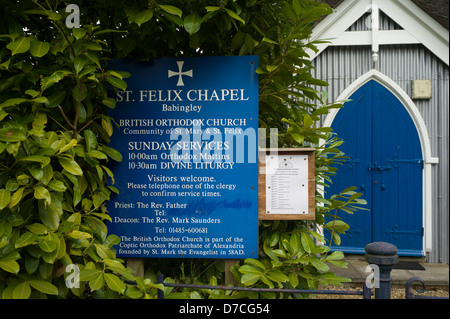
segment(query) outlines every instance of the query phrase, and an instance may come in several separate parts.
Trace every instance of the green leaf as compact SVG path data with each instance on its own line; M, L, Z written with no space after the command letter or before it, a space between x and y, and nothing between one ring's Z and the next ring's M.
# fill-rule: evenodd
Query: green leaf
M103 272L100 271L100 274L95 278L89 281L89 285L92 291L94 291L103 287L104 283L104 276Z
M51 180L48 185L48 187L55 191L59 192L63 192L68 189L67 188L63 182L58 180Z
M246 286L250 286L256 283L261 277L261 273L257 274L258 273L246 273L248 274L244 274L241 278L241 282Z
M43 224L47 227L49 231L54 231L58 229L60 221L60 217L62 213L62 210L61 203L56 203L58 202L56 198L52 201L51 205L45 205L46 202L42 201L39 201L38 204L39 216Z
M301 252L302 245L301 244L301 238L298 233L293 233L291 236L290 241L290 246L292 247L293 253L296 255L300 253L298 252Z
M124 293L126 287L125 283L120 280L116 275L109 273L105 273L104 276L107 286L112 290L116 291L122 294Z
M277 65L267 65L266 67L267 71L272 72L276 70L279 66Z
M83 45L84 49L92 51L100 51L102 50L102 46L98 43L101 43L101 41L95 40L96 41L93 40L86 42L83 42Z
M43 90L47 89L48 88L54 84L57 83L64 78L64 77L69 75L73 73L72 72L65 70L59 70L57 71L56 71L51 75L47 77L45 77L42 81Z
M42 277L44 279L48 279L53 273L53 264L52 264L45 262L41 262L39 266L39 273Z
M25 267L28 274L32 274L33 273L38 269L40 260L38 258L30 257L26 256L28 257L25 257Z
M339 233L335 232L333 232L332 235L332 239L334 243L338 246L339 246L341 242L341 237L340 239Z
M244 265L240 267L239 268L239 272L243 273L244 274L262 274L262 271L253 267L249 265Z
M326 260L329 261L333 260L333 261L342 259L344 258L344 254L340 251L334 251L331 255L327 256Z
M27 299L30 297L31 293L31 289L29 284L25 281L17 285L14 289L12 294L12 298L15 299Z
M38 237L37 235L30 232L26 232L19 237L15 243L14 247L17 249L23 247L36 243Z
M256 259L253 259L249 258L245 260L245 263L248 264L252 265L256 267L257 267L263 271L267 270L266 269L266 268L263 263Z
M62 153L68 150L77 145L77 141L76 139L72 139L70 142L59 149L59 153Z
M62 15L60 13L51 11L46 11L45 14L47 14L49 19L52 20L57 21L62 19Z
M103 275L103 271L96 269L84 269L80 271L80 281L89 281L97 279L98 277Z
M48 205L49 204L50 206L51 202L51 197L49 192L45 187L41 186L36 186L34 189L34 197L37 199L45 199Z
M78 84L75 85L72 91L73 96L76 101L83 101L87 96L88 91L86 86L85 83L81 83L81 86ZM81 107L82 111L80 114L80 123L82 114L85 116L85 111L84 107L82 104ZM84 110L84 115L82 112L83 112Z
M86 143L86 148L87 152L89 152L96 149L98 144L97 141L97 139L94 133L90 130L85 130L84 132L84 136Z
M133 16L134 20L134 21L139 27L143 24L149 21L153 16L153 11L151 10L143 10Z
M225 8L225 10L228 14L228 15L234 19L235 19L243 23L244 25L245 23L245 21L240 17L239 16L237 13L229 9Z
M76 74L79 74L83 68L85 64L89 61L90 61L87 56L83 55L79 55L75 57L74 62L74 67Z
M127 86L127 83L123 80L120 79L113 76L107 76L107 82L115 87L120 89L122 90L126 90Z
M295 141L299 143L300 144L302 144L304 140L305 136L297 133L291 133L291 135Z
M297 274L293 272L290 272L288 276L289 278L289 283L292 285L290 286L297 287L299 284L299 282Z
M67 93L64 91L58 91L58 92L52 95L47 98L47 101L45 106L48 108L52 108L57 106L58 105L63 101L66 96Z
M9 43L6 47L10 50L12 55L23 53L29 50L30 48L31 42L31 38L22 36Z
M201 26L201 17L197 14L191 14L187 16L186 16L184 20L184 27L189 34L191 35L199 31Z
M107 159L107 156L103 153L99 151L95 150L93 150L89 152L88 151L87 155L93 158L98 159Z
M281 272L279 271L270 271L267 275L268 278L273 281L278 282L285 282L289 280L289 277Z
M279 232L273 232L270 238L268 243L270 247L273 247L278 243L280 236Z
M69 237L77 239L87 238L91 238L92 236L92 235L86 232L84 232L77 230L72 230L68 235Z
M179 16L181 19L182 14L182 10L174 6L168 5L158 5L159 8L170 14Z
M45 165L47 166L43 167L43 177L41 181L42 181L44 185L47 185L53 177L53 169L51 165Z
M28 169L33 177L37 180L40 181L44 178L44 173L43 169L37 166L33 166L29 165Z
M12 194L11 199L9 205L10 209L11 208L18 204L22 198L23 197L23 193L25 189L25 187L20 187L22 188L17 189L17 191L16 191Z
M72 28L72 35L78 40L86 35L87 31L86 29L82 28Z
M83 172L79 165L73 160L65 157L58 157L58 160L62 167L68 172L74 175L83 175Z
M30 49L30 53L35 57L42 57L47 54L50 48L50 43L37 40L38 39L33 39L31 42Z
M208 11L206 12L211 12L220 10L221 8L217 6L207 6L204 8Z
M307 114L304 115L304 120L303 122L304 126L308 128L312 126L313 122L312 118Z
M39 247L44 251L49 253L54 251L58 248L58 244L55 242L49 237L48 237L50 234L46 236L46 237L43 241L39 242Z
M58 288L49 282L48 282L41 280L29 280L28 282L31 287L43 293L51 295L58 295Z
M0 260L0 268L8 272L16 274L19 272L20 268L19 264L15 261L13 260Z
M348 224L341 220L334 220L325 224L325 227L331 231L333 228L335 232L339 233L343 233L350 228Z
M107 98L103 100L102 99L102 103L108 107L112 109L114 109L116 107L117 101L116 99L111 98Z
M14 128L4 128L0 129L0 141L7 142L20 142L26 140L27 138L25 134L22 130Z
M121 162L122 161L122 157L121 153L114 149L104 145L102 146L101 146L100 150L112 159L116 161ZM109 174L107 170L108 176Z
M261 276L261 281L267 285L270 289L273 289L275 287L271 280L270 280L268 276Z
M85 52L84 55L86 56L100 68L101 67L98 57L95 53L91 52Z
M41 167L43 167L49 164L50 162L50 157L46 156L38 155L30 155L32 156L27 156L20 159L20 161L26 161L33 162L37 162L42 164Z
M10 99L9 99L0 104L0 108L2 108L12 106L26 102L30 101L28 99L20 98L12 98Z
M41 93L35 90L29 89L25 91L25 94L29 95L33 98L34 98L40 94Z
M320 271L322 272L326 272L329 270L329 266L328 266L322 261L316 257L312 255L310 255L308 259L312 265Z
M34 224L26 225L26 227L27 229L34 234L38 235L42 235L47 233L47 228L45 225L38 223L32 223ZM17 245L17 242L16 243Z
M108 136L112 136L113 132L113 127L109 118L105 119L106 118L102 118L102 125L103 129L107 132Z
M1 210L6 207L9 203L11 198L11 194L9 190L4 189L0 189L0 210Z
M314 242L307 232L302 232L301 235L301 241L303 248L306 252L311 253L314 249L315 245Z
M273 44L278 44L277 42L270 39L264 36L262 40L264 42L270 43Z

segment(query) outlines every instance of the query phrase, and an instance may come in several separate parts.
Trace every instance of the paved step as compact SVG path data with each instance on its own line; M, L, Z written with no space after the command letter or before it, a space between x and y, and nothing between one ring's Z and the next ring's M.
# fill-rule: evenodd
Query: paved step
M432 287L449 290L449 264L433 264L427 263L422 259L413 259L400 257L400 260L417 261L426 269L424 270L415 270L393 269L391 273L392 280L391 285L394 287L405 287L408 280L414 277L420 278L425 284L427 289ZM348 263L348 268L341 268L331 265L329 270L339 276L347 277L352 279L352 283L360 285L366 280L371 271L370 266L368 269L368 264L365 260L363 255L349 255L351 256L346 256L344 260Z

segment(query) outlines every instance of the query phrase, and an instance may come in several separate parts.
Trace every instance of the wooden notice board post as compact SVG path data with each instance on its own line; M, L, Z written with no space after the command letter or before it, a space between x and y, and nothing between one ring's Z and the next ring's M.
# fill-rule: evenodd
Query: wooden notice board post
M315 149L311 148L288 148L284 149L261 149L259 152L259 199L258 214L260 220L311 220L315 219Z

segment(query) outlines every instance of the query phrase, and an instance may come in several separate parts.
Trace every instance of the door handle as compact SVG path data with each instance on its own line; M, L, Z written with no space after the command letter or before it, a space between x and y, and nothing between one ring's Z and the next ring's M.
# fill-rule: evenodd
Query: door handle
M383 171L392 169L392 167L388 165L384 166L383 166L376 164L369 164L368 167L368 171L375 170L377 170L381 172Z

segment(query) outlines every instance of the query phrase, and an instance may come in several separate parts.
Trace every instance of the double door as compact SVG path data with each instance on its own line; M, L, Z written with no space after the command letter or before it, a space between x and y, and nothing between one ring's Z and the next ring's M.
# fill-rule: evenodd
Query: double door
M378 82L371 80L359 88L337 114L332 125L333 131L345 141L340 148L350 157L343 166L338 166L338 175L333 179L333 183L329 190L330 195L335 194L350 186L356 186L366 200L369 211L359 211L353 214L339 213L345 222L350 225L350 229L343 235L341 245L334 248L349 253L364 253L365 244L376 241L390 242L398 247L400 255L419 256L423 255L422 177L423 164L420 140L415 126L409 114L400 101L386 88Z

